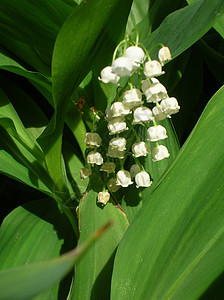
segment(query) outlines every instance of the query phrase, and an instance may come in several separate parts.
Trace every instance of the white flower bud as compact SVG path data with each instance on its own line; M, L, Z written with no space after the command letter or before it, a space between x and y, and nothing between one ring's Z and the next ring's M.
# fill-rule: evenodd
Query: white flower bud
M155 121L165 120L163 119L168 118L170 117L166 115L162 109L160 105L153 107L152 112L155 119Z
M132 179L136 176L136 173L137 175L140 171L141 172L140 166L137 164L133 164L130 169L131 180Z
M120 151L122 151L126 150L126 139L122 137L117 137L119 138L114 138L110 140L109 145L111 149L116 149Z
M132 184L134 183L131 181L131 177L129 172L125 170L121 170L119 171L118 172L116 177L116 179L117 177L116 184L121 186L123 187L127 187Z
M102 155L98 152L91 151L87 156L87 162L93 165L94 164L98 165L102 165L103 163L103 159Z
M135 157L146 156L149 152L149 147L145 142L141 141L141 142L134 143L132 146L132 151Z
M123 95L123 103L128 107L131 109L135 107L140 106L142 104L143 104L142 98L142 94L140 90L138 89L130 89L132 90L127 90Z
M130 59L134 62L134 69L137 69L144 60L145 56L145 54L142 48L135 46L131 46L126 49L124 56L129 58Z
M113 120L113 116L112 113L111 108L106 108L105 113L106 114L105 118L107 122L111 122L109 121Z
M101 72L101 78L99 77L97 78L101 81L105 83L109 83L110 82L114 84L117 84L118 80L119 82L120 77L116 74L112 73L112 67L110 66L108 66L104 68Z
M107 154L110 158L111 157L122 159L124 158L125 152L124 150L122 151L117 148L112 147L109 145Z
M165 87L160 83L154 83L156 84L152 84L144 93L146 97L148 103L149 102L154 102L154 103L166 98L167 96L167 91Z
M154 119L153 118L151 109L150 109L147 107L141 106L143 107L137 107L139 108L135 109L134 114L133 113L134 117L133 124L136 124L142 122L149 122Z
M152 182L151 180L150 182L150 177L148 173L144 171L140 171L142 172L137 173L135 177L136 186L137 188L142 187L147 187L151 186Z
M86 178L92 174L91 169L87 168L81 168L80 171L80 177L81 179L85 179Z
M106 205L110 198L110 193L107 191L103 192L99 192L98 195L98 201L96 202L101 203L103 203L101 204Z
M111 135L122 132L126 130L128 130L128 128L125 122L124 121L123 117L117 117L115 118L109 122L108 123L107 128L108 126L109 134Z
M114 173L115 171L116 165L112 162L106 162L101 166L100 171L102 171L107 172L107 176L109 176L110 173Z
M150 78L152 77L156 77L161 75L165 73L166 72L162 71L162 67L160 63L161 62L155 61L157 60L153 60L151 61L147 61L149 62L145 63L144 69L144 73L146 77Z
M155 126L148 128L147 132L148 136L148 139L147 140L152 142L156 142L156 141L164 139L168 137L166 133L166 129L162 126L160 125L156 125L158 126Z
M113 117L117 117L124 116L131 113L130 109L122 102L115 102L111 105L111 109L112 115Z
M102 141L99 135L100 134L94 133L86 133L85 136L84 141L87 147L90 148L98 147L100 146Z
M132 75L133 67L134 67L133 62L132 60L126 57L120 57L116 59L115 59L112 64L112 72L116 74L121 77L126 77L126 76L130 77Z
M115 178L111 178L108 183L108 187L110 188L111 192L116 192L119 188L120 190L120 186L116 184L116 179Z
M153 148L152 151L152 155L153 159L152 159L154 162L162 160L165 158L167 158L171 155L168 153L168 149L163 145L159 145L159 146Z
M166 99L161 101L160 106L164 113L165 114L169 116L169 115L177 113L179 111L180 107L178 104L178 100L177 102L176 98L172 97L170 98L166 98Z
M168 47L164 47L160 48L160 49L158 53L158 56L162 66L164 65L165 61L171 60L171 55L170 51Z

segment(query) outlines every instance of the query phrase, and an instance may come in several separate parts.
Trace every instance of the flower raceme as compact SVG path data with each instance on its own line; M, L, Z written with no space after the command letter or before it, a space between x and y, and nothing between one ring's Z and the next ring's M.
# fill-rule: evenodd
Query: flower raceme
M150 187L152 183L150 176L139 161L151 155L153 163L170 157L168 150L164 145L160 144L163 140L168 138L165 127L156 122L162 121L179 111L180 107L176 98L169 97L165 86L161 84L157 78L165 73L162 68L165 63L171 59L171 55L168 47L162 46L158 53L158 60L152 60L149 54L144 47L137 43L135 44L128 39L119 43L114 52L112 64L102 69L99 79L103 84L113 84L117 86L117 92L110 106L106 108L104 122L107 122L108 133L111 137L107 145L102 144L102 140L100 136L97 132L88 132L85 136L85 144L91 151L87 153L86 161L95 168L98 164L108 190L105 189L98 194L98 202L104 205L110 200L110 193L115 193L121 187L126 188L135 181L137 188L143 188ZM131 165L130 172L123 168L124 163L128 155L132 156L131 160L135 162ZM147 141L140 139L136 130L143 126L147 134ZM91 167L81 169L80 174L82 179L92 175ZM100 152L102 146L106 152L106 163ZM129 142L130 135L125 132L131 132L131 139L137 139L133 142ZM148 143L155 143L150 154L150 148ZM118 47L121 51L123 55L117 56ZM128 43L132 43L131 45L127 47ZM95 127L93 131L98 131ZM102 173L107 174L104 177Z

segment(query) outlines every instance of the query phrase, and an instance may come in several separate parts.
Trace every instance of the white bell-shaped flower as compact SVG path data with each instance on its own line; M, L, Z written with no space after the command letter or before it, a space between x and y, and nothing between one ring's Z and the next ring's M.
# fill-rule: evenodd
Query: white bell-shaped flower
M118 172L116 176L117 180L116 179L116 184L121 186L123 187L127 187L132 184L134 183L131 181L131 177L129 172L125 170L121 170L119 171Z
M110 198L110 193L107 191L103 191L105 192L99 192L98 195L98 201L96 202L101 203L103 203L101 204L106 205Z
M112 67L110 66L108 66L104 68L101 72L101 77L98 77L99 80L105 83L110 83L110 82L114 84L117 84L118 80L119 82L120 77L116 74L112 73Z
M165 87L160 83L153 83L147 90L146 89L144 93L146 97L147 102L153 102L155 103L164 99L167 97L167 91Z
M169 115L174 114L178 112L179 112L180 106L179 107L178 102L176 98L172 97L171 98L167 98L161 101L160 106L164 113L165 114L169 116Z
M91 151L87 156L87 162L93 165L95 164L98 165L102 165L103 163L103 159L102 155L98 152Z
M107 153L108 156L110 157L122 159L124 158L125 152L124 150L120 150L117 148L112 147L109 145Z
M111 110L113 118L114 117L118 117L127 115L131 113L130 108L129 108L122 102L114 102L111 106Z
M167 148L163 145L159 145L159 146L153 148L152 151L152 155L153 159L152 159L154 162L162 160L165 158L168 158L170 155Z
M171 55L170 51L168 47L164 47L160 48L160 49L158 53L158 56L162 66L164 65L165 61L171 60Z
M106 114L105 118L107 122L111 122L109 121L113 120L113 116L112 113L111 108L106 108L105 113Z
M144 94L145 92L148 88L152 86L152 84L159 83L160 83L159 80L153 77L152 78L148 78L143 81L141 87L141 88L143 92Z
M81 168L80 171L80 177L81 179L85 179L86 178L92 174L91 169L87 168Z
M135 177L136 186L137 188L142 187L147 187L151 186L152 182L151 180L150 182L150 177L148 173L144 171L140 171L142 172L137 173Z
M134 118L133 120L133 124L136 124L142 122L151 122L149 121L153 120L152 110L147 107L141 106L141 107L136 108L133 114Z
M145 54L142 48L135 46L129 46L125 51L125 52L124 56L129 58L130 59L134 62L134 69L136 69L143 63L145 56Z
M112 149L116 149L120 151L122 151L126 150L126 139L123 137L116 137L118 138L114 138L110 140L109 145L111 148Z
M127 90L123 95L123 103L128 107L131 109L135 107L137 107L144 103L142 100L142 94L140 90L138 89L130 89L132 90Z
M145 142L141 141L141 142L134 143L132 146L132 151L135 157L146 156L149 152L149 147Z
M103 171L107 173L107 175L108 177L110 173L114 173L115 171L116 165L112 162L106 162L101 166L100 171Z
M122 56L124 57L120 57L114 60L112 64L112 72L116 74L121 77L129 77L133 74L132 73L134 66L133 62L130 58L126 57Z
M152 77L156 77L161 75L165 73L166 72L162 71L162 67L159 61L153 60L151 61L149 61L145 63L144 69L144 73L146 77L150 78Z
M89 132L85 134L84 143L85 141L85 143L88 148L93 148L98 147L100 146L102 141L100 135L96 133L91 133Z
M109 188L111 192L116 192L119 188L120 190L120 185L118 185L116 184L117 180L115 178L111 178L108 183L108 188Z
M141 170L141 169L139 165L137 164L133 164L130 169L131 180L132 179L137 175L135 174L137 174L142 171Z
M128 130L128 128L126 124L126 122L125 122L123 117L117 117L108 122L108 125L107 125L109 132L110 136L111 135L115 134Z
M147 141L148 140L152 142L155 142L159 140L162 140L168 137L166 133L166 129L162 126L160 125L156 125L158 126L153 126L149 128L148 129L147 131L148 137Z
M165 118L169 118L170 117L166 115L162 109L160 105L155 105L157 106L153 107L152 112L153 115L156 122L157 121L164 120Z

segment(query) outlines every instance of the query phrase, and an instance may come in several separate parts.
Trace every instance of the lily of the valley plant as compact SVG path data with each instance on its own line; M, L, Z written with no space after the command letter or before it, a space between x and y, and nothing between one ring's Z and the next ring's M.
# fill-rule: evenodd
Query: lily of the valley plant
M224 33L223 0L183 0L171 1L122 0L53 0L0 0L0 7L0 185L2 221L0 231L0 300L44 299L49 300L168 300L223 299L222 275L224 270L223 251L224 247L224 174L223 170L224 144L223 132L224 116L224 68L223 43Z

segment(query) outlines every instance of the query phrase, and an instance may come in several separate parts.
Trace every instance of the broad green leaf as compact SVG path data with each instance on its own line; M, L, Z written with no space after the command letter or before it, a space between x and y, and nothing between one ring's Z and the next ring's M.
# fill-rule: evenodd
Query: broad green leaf
M19 208L15 212L18 218L17 227L10 222L4 226L2 234L3 240L2 246L18 241L18 246L7 248L12 251L11 260L15 258L16 252L16 259L21 261L17 262L7 269L3 268L0 272L0 288L1 290L0 299L21 300L29 299L47 290L52 286L57 283L65 276L80 259L98 237L107 229L108 225L94 233L89 237L77 248L58 257L54 256L61 254L62 249L63 239L59 234L63 231L66 237L66 231L63 226L67 220L58 213L52 214L51 208L46 212L46 203L42 202L42 209L36 209L31 206L25 208L29 211L24 211ZM55 290L49 291L47 295L43 296L46 299L56 299L58 291L58 285ZM8 252L4 252L1 257L7 259ZM66 296L66 291L64 291L64 300ZM25 234L28 239L23 239ZM25 250L28 255L23 255ZM57 225L56 229L53 225ZM70 239L72 235L70 231ZM54 295L50 295L53 291ZM39 215L43 216L40 219Z
M215 23L222 14L224 6L223 0L212 1L202 0L198 0L186 7L174 12L165 18L161 24L153 33L148 35L143 42L146 47L150 50L153 46L159 43L162 43L170 48L171 52L173 58L179 55L202 37ZM157 57L156 50L152 52L153 57Z
M146 202L135 220L130 226L117 251L112 282L112 300L139 299L197 299L204 292L214 279L222 273L224 268L223 253L224 230L223 223L224 208L223 197L223 185L224 175L221 167L224 162L224 139L222 135L224 118L224 86L214 96L205 109L199 121L163 180L153 193L150 200Z
M97 203L97 193L102 191L102 181L98 174L93 174L90 179L90 187L82 199L79 206L80 241L78 242L81 243L93 232L100 226L109 220L113 221L113 225L111 228L98 243L94 245L83 259L77 266L75 272L75 284L72 299L78 300L97 299L109 299L110 291L110 283L114 257L117 246L128 226L128 222L122 210L120 210L119 205L114 204L112 198L109 203L104 207Z
M21 0L18 6L18 2L14 0L8 1L2 0L0 4L0 33L16 40L26 43L35 47L41 57L48 57L50 63L51 54L56 37L63 23L67 17L72 11L72 7L59 0L54 1L50 0L46 1L40 0L38 3L25 0Z
M75 236L70 224L64 214L60 212L56 203L53 199L47 199L32 201L17 208L8 215L3 222L0 231L0 272L3 270L8 270L23 265L30 266L31 264L49 260L58 256L74 248L75 244ZM41 295L41 299L56 299L59 292L59 284ZM66 287L64 282L63 287L66 296L69 286ZM6 289L11 290L11 287L5 286L3 290L1 287L1 294ZM26 290L28 286L26 283ZM0 298L2 299L3 295Z

